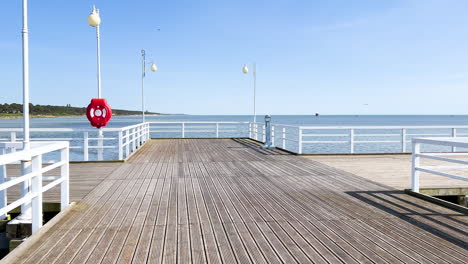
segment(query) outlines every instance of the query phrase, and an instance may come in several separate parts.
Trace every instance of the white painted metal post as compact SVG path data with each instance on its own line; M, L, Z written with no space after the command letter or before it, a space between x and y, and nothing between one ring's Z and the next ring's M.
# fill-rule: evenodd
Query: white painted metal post
M182 123L182 138L185 138L185 123Z
M36 196L32 200L32 233L37 232L42 226L43 219L42 210L42 155L39 155L32 158L32 171L36 174L32 179L32 184L31 188L32 194Z
M456 128L452 128L452 137L456 137L457 135L457 133ZM456 147L454 146L452 146L452 152L456 152Z
M142 77L141 82L142 106L142 118L143 124L145 121L145 112L144 107L145 109L144 98L144 83L146 64L146 54L144 49L141 50L142 58Z
M101 66L100 59L101 55L100 44L100 25L97 25L96 28L97 49L97 73L98 91L98 98L101 98L102 94L101 93ZM96 11L99 15L99 11L97 8Z
M29 53L28 18L28 0L23 0L23 7L22 11L23 17L22 38L23 72L23 145L24 143L23 150L30 150L30 139L29 116L29 102L30 92L29 86L30 82L29 77Z
M401 136L402 148L401 148L403 153L407 152L406 151L406 147L407 143L406 138L406 129L403 128L401 132Z
M249 138L252 138L252 123L249 122L248 126L249 132Z
M354 152L354 129L351 129L350 132L350 153L353 154Z
M285 149L286 149L286 128L283 128L282 131L282 148Z
M61 160L61 161L65 161L65 165L64 163L60 168L61 177L63 180L61 184L61 208L62 210L68 206L69 204L69 147L60 150Z
M256 63L254 63L253 68L254 68L253 71L254 86L253 101L254 101L253 104L253 121L255 124L256 120L256 76L257 72L256 67Z
M32 203L28 202L21 205L21 214L18 219L25 220L30 220L31 218L31 204ZM21 196L22 198L26 196L30 193L31 189L31 179L27 180L25 180L21 185ZM21 161L21 175L25 175L31 173L32 171L32 162L30 161Z
M126 157L128 157L130 153L130 138L129 131L130 131L128 128L125 132L126 136L125 135L126 151Z
M419 183L420 173L417 169L420 165L420 157L418 156L420 153L420 143L417 143L413 142L412 145L412 173L411 184L411 188L413 192L419 192Z
M98 156L98 160L103 160L103 138L104 136L101 129L99 130L100 132L98 136L98 152L97 150Z
M84 138L83 149L84 161L89 161L89 139L88 132L84 132Z
M0 208L3 208L7 206L7 190L4 190L0 191ZM0 184L4 183L7 176L6 169L6 165L0 165ZM0 155L4 155L6 152L5 148L1 148L0 151ZM6 213L2 215L0 215L0 220L2 220L6 219L7 215Z
M133 153L136 149L136 132L135 128L132 128L132 151Z
M219 138L219 123L216 123L216 138Z
M11 132L10 136L11 136L10 138L11 142L16 142L16 132ZM12 147L11 150L11 152L16 152L16 147Z
M258 140L258 126L255 122L254 124L254 130L255 140Z
M302 154L302 134L303 132L301 127L299 127L298 136L298 154Z
M122 131L119 131L118 134L118 149L119 157L118 155L119 160L123 160L123 146Z

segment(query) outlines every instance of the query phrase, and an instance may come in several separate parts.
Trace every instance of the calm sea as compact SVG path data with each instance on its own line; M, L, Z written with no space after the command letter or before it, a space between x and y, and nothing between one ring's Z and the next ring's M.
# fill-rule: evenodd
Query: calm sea
M277 124L319 126L443 126L457 126L468 125L468 116L455 115L451 116L433 115L326 115L319 116L292 115L278 115L272 117L272 121ZM356 135L363 133L377 133L394 134L394 136L356 136L356 141L385 141L389 140L394 142L366 143L356 143L354 149L356 153L401 152L400 136L401 130L360 130L355 130ZM350 148L349 137L345 136L339 137L331 137L311 136L305 140L336 141L341 141L345 143L332 143L304 144L303 153L348 153ZM166 116L147 116L146 121L251 121L253 116L239 115L170 115ZM62 117L60 118L37 118L31 119L31 127L40 128L92 128L85 117ZM61 138L72 137L76 139L71 141L71 160L83 160L82 144L83 132L76 132L64 134L56 132L38 132L32 137ZM107 127L122 127L136 124L141 122L141 116L117 116L113 118ZM411 137L421 133L433 135L443 134L447 135L451 133L450 129L425 130L414 129L407 131L407 150L411 149ZM0 128L22 128L22 119L0 119ZM310 130L305 133L314 134L324 134L328 133L335 134L350 133L338 130L318 131ZM105 153L105 159L117 159L118 153L116 149L107 149ZM180 133L152 133L151 137L180 137ZM287 141L286 148L293 151L298 151L298 146L295 141ZM185 137L214 137L210 134L203 135L199 133L191 133L187 132ZM96 148L89 150L89 156L91 160L98 158ZM233 134L223 133L222 137L230 137L247 136L247 134ZM106 141L106 145L117 146L117 139ZM10 137L9 133L2 132L0 138L6 139ZM288 138L297 139L297 132L291 134L287 134ZM435 148L428 151L449 151L449 149ZM468 129L459 129L458 133L468 134ZM264 116L257 116L257 122L263 122ZM96 140L89 142L90 146L97 144ZM278 137L276 145L282 145ZM110 134L111 138L116 138L116 135ZM90 133L91 138L97 136ZM18 138L23 133L18 133Z
M272 115L272 123L295 125L322 126L378 126L385 125L408 126L449 125L468 125L468 115L322 115L317 117L310 115ZM170 115L166 116L148 116L146 121L251 121L253 116L239 115ZM85 117L62 117L58 118L37 118L31 119L31 127L79 128L90 128L89 123ZM114 116L110 122L108 127L123 127L141 122L141 116ZM5 128L22 127L22 119L0 119L0 127ZM257 122L263 121L264 116L257 116Z

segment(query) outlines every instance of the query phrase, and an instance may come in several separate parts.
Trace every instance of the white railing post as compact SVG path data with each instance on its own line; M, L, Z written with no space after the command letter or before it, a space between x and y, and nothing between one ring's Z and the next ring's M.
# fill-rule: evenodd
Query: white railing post
M285 126L282 130L282 148L285 149L286 149L286 130Z
M98 155L98 160L103 160L103 139L104 135L103 133L98 135L98 147L97 151Z
M302 154L302 129L303 128L299 127L298 136L298 154Z
M32 233L37 232L42 226L43 219L42 210L42 154L39 155L32 158L32 172L36 174L32 178L31 193L36 196L31 200L32 206Z
M457 135L457 133L456 128L452 128L452 137L456 137ZM456 152L456 147L454 146L452 146L452 152Z
M216 123L216 138L219 138L219 123Z
M19 218L23 220L30 220L31 218L31 202L27 202L21 205L21 214ZM21 187L21 197L23 198L29 194L31 190L31 179L22 182ZM32 162L30 161L21 161L21 175L25 175L31 173L32 171Z
M3 208L7 206L7 190L1 190L0 193L0 208ZM0 184L4 183L7 176L6 167L6 165L0 165ZM0 148L0 155L4 155L6 152L5 148ZM7 215L6 213L2 215L0 215L0 220L2 220L6 219Z
M126 146L125 144L126 150L126 157L128 157L130 153L130 139L129 141L130 137L129 132L130 130L128 129L126 130L125 131L125 140Z
M402 148L402 153L405 153L406 151L406 147L407 143L406 138L406 130L404 127L401 132L401 140L402 146L401 150Z
M88 132L84 132L83 141L84 139L83 148L83 153L84 161L88 161L89 159L89 139L88 139L89 137Z
M145 128L146 126L146 138L145 142L149 140L150 138L150 127L149 123L146 123Z
M119 160L123 160L123 137L122 139L123 134L121 130L118 133L118 154L119 152L118 156Z
M10 137L11 142L16 142L16 132L11 132ZM11 150L11 152L16 152L16 148L14 147L12 147Z
M353 154L354 152L354 129L350 129L350 153Z
M61 208L62 210L69 205L69 147L60 150L61 160L62 162L66 162L60 168L60 176L63 180L61 184Z
M137 131L138 141L138 147L139 147L143 144L143 140L142 136L143 136L142 132L142 128L141 126L137 126L137 129L138 133Z
M418 169L420 165L420 156L419 158L420 150L420 143L417 143L413 142L412 145L412 173L411 184L411 188L413 192L419 192L419 181L420 173Z
M185 138L185 123L182 123L182 138Z
M136 133L135 128L132 128L131 132L132 134L131 133L132 137L132 151L133 153L136 149Z
M249 138L252 139L252 123L249 122L248 125Z

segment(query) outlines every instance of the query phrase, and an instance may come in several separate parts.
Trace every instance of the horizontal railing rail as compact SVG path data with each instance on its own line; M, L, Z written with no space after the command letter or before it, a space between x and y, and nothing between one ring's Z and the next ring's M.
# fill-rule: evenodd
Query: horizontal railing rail
M21 206L21 213L24 219L30 218L32 222L32 233L37 232L42 225L43 221L42 202L43 193L60 184L61 192L61 208L62 210L69 205L69 142L32 142L29 150L19 150L9 153L5 153L5 149L13 147L18 149L23 147L22 143L14 142L7 142L5 143L0 143L0 218L5 219L9 211ZM22 185L22 190L21 196L18 200L8 203L7 189L18 184ZM6 167L10 164L15 164L21 162L21 171L20 176L14 177L8 177ZM59 160L48 164L44 167L43 155L52 152L59 152L60 156ZM55 177L49 176L44 176L44 174L56 168L60 168L60 176ZM48 184L43 185L44 181Z
M468 138L457 138L451 137L449 138L412 138L412 165L411 188L413 192L419 192L420 188L420 174L421 172L459 180L464 181L468 181L468 177L465 177L451 173L441 172L444 170L455 170L468 169L468 161L452 158L448 158L443 156L455 157L463 155L466 157L468 153L421 153L421 144L444 146L455 148L456 147L468 148ZM464 165L462 166L421 166L421 158Z

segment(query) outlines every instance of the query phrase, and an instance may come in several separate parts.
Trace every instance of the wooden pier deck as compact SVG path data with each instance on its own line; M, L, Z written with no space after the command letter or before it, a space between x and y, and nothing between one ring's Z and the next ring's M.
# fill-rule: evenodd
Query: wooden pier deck
M323 164L276 150L263 150L250 140L208 139L151 140L127 162L109 170L104 179L95 182L96 186L78 202L74 209L24 253L15 260L19 263L260 263L468 263L468 217L460 213L423 201L399 191ZM102 166L102 164L79 164L80 167Z

